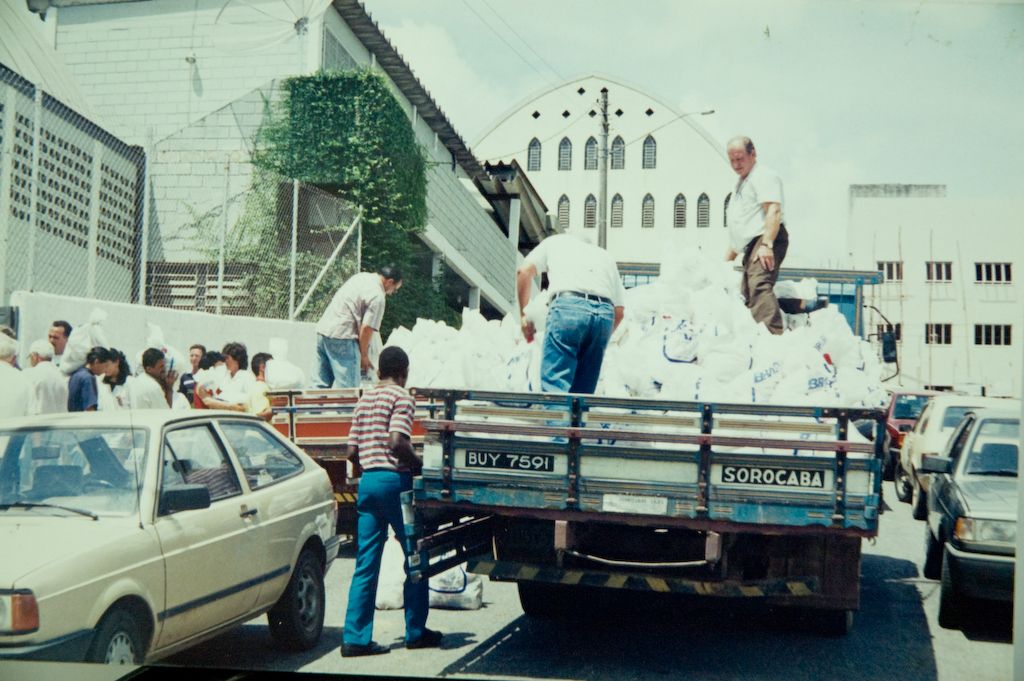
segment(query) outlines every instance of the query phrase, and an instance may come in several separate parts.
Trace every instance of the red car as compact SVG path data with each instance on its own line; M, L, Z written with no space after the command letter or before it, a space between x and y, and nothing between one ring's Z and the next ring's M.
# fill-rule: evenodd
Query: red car
M921 390L917 391L905 390L893 391L887 411L885 443L884 449L886 456L883 468L883 479L892 481L895 466L899 465L899 458L904 434L912 429L930 397L939 393L935 391Z

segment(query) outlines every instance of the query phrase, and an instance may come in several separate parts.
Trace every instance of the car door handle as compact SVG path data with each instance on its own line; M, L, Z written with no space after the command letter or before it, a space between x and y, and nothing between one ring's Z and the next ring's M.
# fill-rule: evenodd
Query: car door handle
M243 507L243 509L240 514L240 517L244 517L253 516L258 513L258 509L256 508L247 509Z

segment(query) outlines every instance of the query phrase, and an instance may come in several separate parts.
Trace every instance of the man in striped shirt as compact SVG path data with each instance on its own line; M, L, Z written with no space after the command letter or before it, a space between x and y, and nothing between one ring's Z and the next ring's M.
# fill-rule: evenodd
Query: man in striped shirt
M401 506L401 492L412 489L412 474L423 465L410 444L415 403L405 387L409 366L408 356L400 347L390 347L383 350L379 359L379 383L362 395L357 405L349 438L349 457L358 461L363 470L357 502L357 552L355 569L349 592L341 655L347 657L388 653L391 649L372 641L372 634L375 600L382 555L390 524L404 550L407 545ZM425 628L428 611L428 581L413 583L407 577L404 588L404 602L406 626L406 647L410 649L439 646L442 633Z

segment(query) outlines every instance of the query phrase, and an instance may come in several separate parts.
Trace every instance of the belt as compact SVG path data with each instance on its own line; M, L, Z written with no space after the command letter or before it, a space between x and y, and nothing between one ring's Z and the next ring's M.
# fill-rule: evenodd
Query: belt
M552 300L559 298L557 297L565 296L576 297L602 303L612 304L612 299L603 296L581 292L573 291L560 291L553 295Z

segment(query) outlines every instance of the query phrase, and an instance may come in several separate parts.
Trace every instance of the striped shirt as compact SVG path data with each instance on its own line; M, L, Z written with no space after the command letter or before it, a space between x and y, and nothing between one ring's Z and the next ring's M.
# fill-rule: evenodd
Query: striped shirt
M349 438L350 442L358 447L359 464L364 469L382 469L406 471L392 452L389 445L390 433L397 432L411 437L415 406L415 402L405 388L395 384L380 384L364 392L357 405Z

